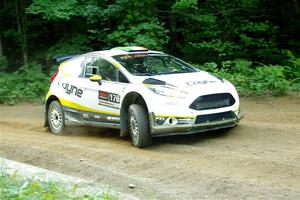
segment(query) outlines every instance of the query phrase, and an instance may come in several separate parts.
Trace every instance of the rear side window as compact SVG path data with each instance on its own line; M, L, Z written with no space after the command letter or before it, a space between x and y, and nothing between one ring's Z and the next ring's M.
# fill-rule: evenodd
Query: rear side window
M84 57L78 57L80 58L76 58L69 60L68 60L62 63L59 68L60 70L65 76L78 77L82 74L83 68L82 69L82 64L84 60Z
M125 76L120 72L118 74L119 78L119 82L124 83L129 83L129 82Z
M85 68L84 77L87 78L91 77L93 75L99 75L98 67L95 65L93 64L96 64L92 61L94 61L94 58L86 58L85 63Z
M118 81L119 79L119 73L120 73L113 64L102 58L87 58L85 62L85 77L88 78L92 76L93 75L101 75L101 76L104 80L113 81Z

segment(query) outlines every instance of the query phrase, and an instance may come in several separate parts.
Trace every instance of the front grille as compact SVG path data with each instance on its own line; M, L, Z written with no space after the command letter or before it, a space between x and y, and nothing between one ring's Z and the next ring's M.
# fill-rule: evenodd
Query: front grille
M196 118L195 124L205 123L214 122L220 121L233 119L235 118L235 114L231 111L227 111L229 112L216 113L214 114L198 115Z
M196 110L202 110L213 109L231 106L235 103L235 100L231 94L227 93L218 93L220 94L215 94L200 96L191 104L189 108Z

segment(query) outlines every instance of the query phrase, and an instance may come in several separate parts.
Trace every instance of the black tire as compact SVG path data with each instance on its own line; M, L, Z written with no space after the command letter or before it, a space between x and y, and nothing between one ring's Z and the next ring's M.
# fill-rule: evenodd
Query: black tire
M141 105L137 104L134 104L129 107L128 118L128 123L129 131L132 143L137 147L141 148L149 146L152 144L152 137L150 133L149 120L148 114L145 108Z
M47 117L48 122L50 130L53 134L59 135L63 135L65 131L65 119L63 110L61 104L57 101L52 101L49 106Z

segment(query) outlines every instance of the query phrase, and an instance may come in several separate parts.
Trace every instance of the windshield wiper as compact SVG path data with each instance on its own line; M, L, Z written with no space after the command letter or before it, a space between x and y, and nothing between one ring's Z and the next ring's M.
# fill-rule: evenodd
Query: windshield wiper
M176 71L172 72L163 72L158 74L158 75L162 75L173 74L184 73L188 73L190 72L179 71Z
M133 73L133 75L142 76L153 76L153 74L149 73L145 73L147 72L143 73Z

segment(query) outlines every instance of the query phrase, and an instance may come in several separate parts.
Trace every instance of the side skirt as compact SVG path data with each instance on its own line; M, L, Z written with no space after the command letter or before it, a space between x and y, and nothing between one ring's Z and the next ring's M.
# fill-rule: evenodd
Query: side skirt
M90 112L78 110L64 106L63 107L65 118L65 124L68 126L83 126L102 127L109 128L120 129L120 117L103 114Z

